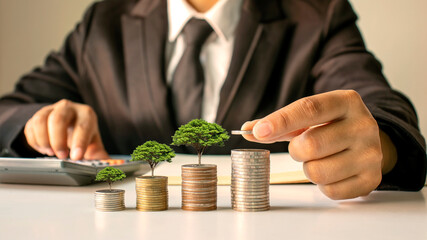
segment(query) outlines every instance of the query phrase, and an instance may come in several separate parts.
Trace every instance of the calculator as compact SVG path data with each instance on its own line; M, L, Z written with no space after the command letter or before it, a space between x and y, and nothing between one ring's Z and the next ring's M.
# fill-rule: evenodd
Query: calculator
M97 173L105 167L110 166L120 169L128 175L128 176L137 171L141 171L143 174L149 171L149 164L138 161L132 161L128 158L116 158L105 160L83 160L75 161L67 159L47 158L18 158L0 157L0 183L34 184L51 185L58 185L79 186L94 183Z

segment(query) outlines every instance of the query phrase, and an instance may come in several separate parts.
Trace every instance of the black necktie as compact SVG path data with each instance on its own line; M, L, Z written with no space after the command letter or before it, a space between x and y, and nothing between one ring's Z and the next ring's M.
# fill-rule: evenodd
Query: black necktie
M200 53L203 44L212 31L212 29L208 23L204 20L192 18L188 21L183 30L185 45L185 49L181 59L176 68L173 76L172 85L172 97L178 125L182 125L193 119L201 117L201 109L203 96L204 80L204 72L200 60Z

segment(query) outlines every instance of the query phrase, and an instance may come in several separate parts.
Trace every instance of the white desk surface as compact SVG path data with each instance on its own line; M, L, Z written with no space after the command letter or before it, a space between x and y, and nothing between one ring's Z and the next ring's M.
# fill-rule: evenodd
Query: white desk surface
M427 212L426 207L427 189L425 188L420 192L375 192L367 197L343 201L333 201L324 196L315 185L308 184L271 186L270 191L272 210L264 212L237 212L232 210L230 204L230 186L218 186L218 210L206 212L193 212L181 210L181 186L169 186L169 210L160 212L140 212L135 209L134 177L130 177L114 186L126 190L126 210L119 212L100 212L94 209L94 190L105 188L104 183L80 187L47 186L0 184L0 239L103 239L180 239L191 240L220 239L264 240L271 239L325 239L329 240L338 239L342 240L355 239L400 239L427 239Z

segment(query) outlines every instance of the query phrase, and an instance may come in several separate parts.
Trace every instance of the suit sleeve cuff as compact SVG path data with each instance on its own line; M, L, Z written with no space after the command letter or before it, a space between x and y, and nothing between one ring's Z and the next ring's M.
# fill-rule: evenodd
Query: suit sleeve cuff
M418 130L409 125L397 118L386 117L381 114L375 116L380 129L386 133L389 136L396 148L398 156L396 165L391 171L383 176L381 184L376 188L379 190L391 190L414 191L418 191L423 188L426 180L426 170L427 164L425 142Z

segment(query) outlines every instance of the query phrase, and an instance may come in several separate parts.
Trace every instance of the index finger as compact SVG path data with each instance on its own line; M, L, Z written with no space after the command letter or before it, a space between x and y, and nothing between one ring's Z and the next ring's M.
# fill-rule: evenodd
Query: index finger
M67 130L74 120L75 116L75 113L67 101L63 101L58 104L55 107L48 117L48 131L50 143L55 154L59 158L68 158L67 134Z
M292 138L293 133L299 132L310 127L338 120L344 119L348 113L349 105L358 101L353 101L355 97L360 98L360 97L355 91L349 90L339 90L311 96L300 99L280 109L260 120L253 126L253 135L257 140L265 142L281 140L282 141L291 140L287 138Z
M75 104L76 111L77 116L74 125L71 147L71 151L70 155L71 159L76 160L82 159L85 153L88 146L91 142L96 134L98 130L96 113L87 105Z

